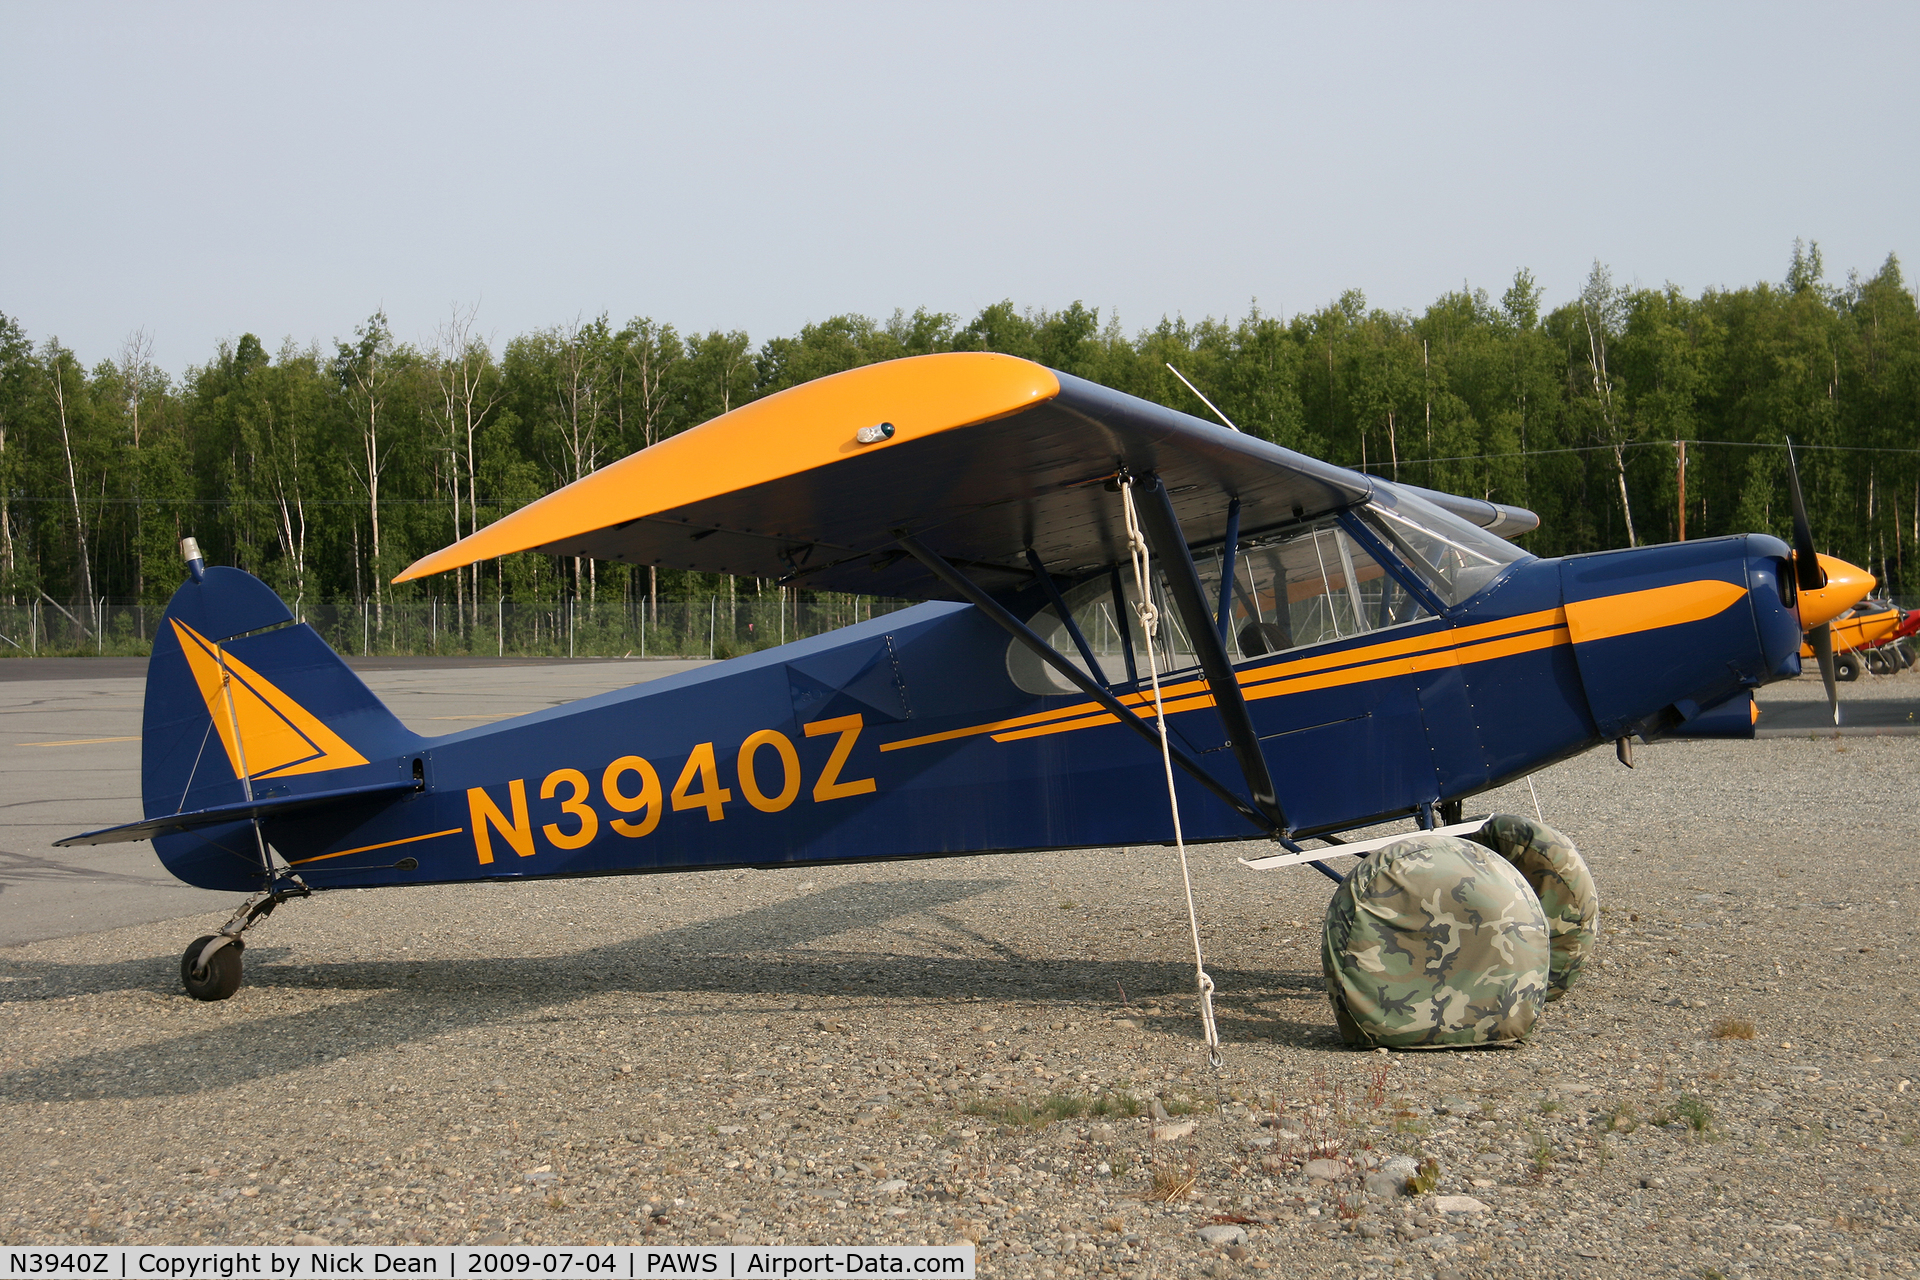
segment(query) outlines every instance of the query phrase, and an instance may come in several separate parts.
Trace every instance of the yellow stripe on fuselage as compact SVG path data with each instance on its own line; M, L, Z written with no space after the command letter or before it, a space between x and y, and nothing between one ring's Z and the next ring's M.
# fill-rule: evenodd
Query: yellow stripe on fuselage
M1684 624L1714 616L1747 594L1745 588L1720 580L1704 580L1616 595L1455 629L1433 631L1380 643L1261 666L1235 673L1247 701L1360 683L1456 665L1470 665L1522 653ZM880 745L883 752L984 735L1003 743L1115 724L1118 719L1094 702L1083 702L1036 713ZM1215 701L1203 680L1188 679L1162 688L1162 705L1168 715L1214 707ZM1122 705L1150 707L1151 691L1119 696Z
M359 853L394 847L447 836L462 834L466 828L456 828L437 832L408 837L301 859L290 862L288 866L297 866Z

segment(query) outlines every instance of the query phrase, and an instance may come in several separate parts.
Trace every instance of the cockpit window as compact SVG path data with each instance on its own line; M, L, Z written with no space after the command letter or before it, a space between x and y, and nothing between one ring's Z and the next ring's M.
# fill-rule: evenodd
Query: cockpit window
M1352 536L1330 519L1243 544L1234 562L1233 619L1229 628L1229 652L1242 659L1295 648L1322 644L1418 620L1429 614ZM1217 599L1222 561L1217 552L1196 564L1211 599Z
M1429 611L1332 518L1243 542L1233 564L1235 579L1226 642L1228 657L1236 663L1278 652L1336 641L1430 617ZM1064 599L1109 684L1126 680L1124 629L1133 646L1139 679L1146 679L1145 641L1130 601L1135 587L1131 572L1122 575L1126 601L1115 602L1108 576L1085 582L1065 593ZM1165 577L1156 571L1153 586L1160 622L1157 649L1162 675L1198 667L1197 651L1167 591ZM1074 687L1016 640L1008 647L1007 668L1016 685L1032 694L1074 693ZM1065 626L1050 605L1028 620L1030 626L1079 669L1087 667ZM1196 554L1196 567L1209 605L1218 601L1222 566L1218 549Z
M1364 508L1362 517L1424 577L1447 605L1459 604L1481 590L1509 564L1528 558L1528 553L1474 525L1404 490L1397 490Z

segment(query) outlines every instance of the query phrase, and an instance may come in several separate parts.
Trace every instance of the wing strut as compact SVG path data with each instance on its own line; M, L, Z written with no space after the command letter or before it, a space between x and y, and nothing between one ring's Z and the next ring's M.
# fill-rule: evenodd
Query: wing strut
M1272 827L1284 833L1289 828L1239 685L1208 604L1169 496L1156 476L1136 477L1135 490L1144 490L1138 509L1140 522L1164 570L1173 600L1200 660L1205 678L1255 803Z
M1109 712L1159 750L1162 737L1155 728L1118 700L1096 680L1084 672L938 554L904 531L895 531L899 544L939 579L963 597ZM1204 787L1263 831L1277 831L1276 824L1219 782L1181 749L1171 748L1171 759Z

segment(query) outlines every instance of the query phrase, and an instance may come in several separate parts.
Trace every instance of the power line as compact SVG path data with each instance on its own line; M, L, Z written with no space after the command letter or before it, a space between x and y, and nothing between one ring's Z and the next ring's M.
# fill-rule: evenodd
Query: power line
M1608 444L1433 458L1400 458L1399 465L1403 467L1424 463L1475 461L1574 454L1645 448L1671 448L1676 444L1723 447L1785 450L1785 443L1726 441L1675 438L1671 439L1623 442L1618 446ZM1810 444L1797 444L1793 447L1800 452L1822 451L1903 454L1920 454L1920 448L1911 448Z

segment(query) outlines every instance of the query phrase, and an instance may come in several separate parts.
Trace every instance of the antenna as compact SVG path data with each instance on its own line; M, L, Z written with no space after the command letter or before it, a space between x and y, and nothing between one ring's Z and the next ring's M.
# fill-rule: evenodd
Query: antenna
M1240 432L1239 428L1221 411L1189 380L1176 368L1168 361L1165 366L1190 390L1230 429L1236 432Z

